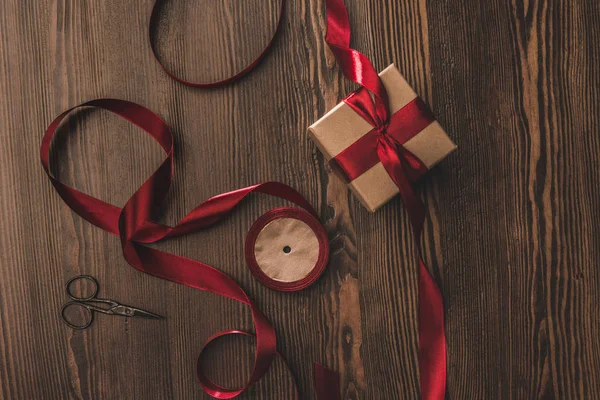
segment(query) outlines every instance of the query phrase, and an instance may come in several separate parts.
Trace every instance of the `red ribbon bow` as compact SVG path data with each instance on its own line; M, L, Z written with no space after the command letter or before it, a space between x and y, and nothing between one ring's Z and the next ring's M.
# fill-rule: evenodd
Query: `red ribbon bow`
M372 125L373 129L332 159L331 163L335 170L341 171L344 179L349 182L354 180L381 161L390 176L394 176L389 163L384 163L381 153L389 151L398 154L410 181L414 182L428 170L420 159L403 147L404 143L420 132L434 121L434 117L420 98L416 98L398 111L390 116L389 120L380 121L375 112L375 106L369 93L365 88L361 88L347 96L343 101L364 119Z

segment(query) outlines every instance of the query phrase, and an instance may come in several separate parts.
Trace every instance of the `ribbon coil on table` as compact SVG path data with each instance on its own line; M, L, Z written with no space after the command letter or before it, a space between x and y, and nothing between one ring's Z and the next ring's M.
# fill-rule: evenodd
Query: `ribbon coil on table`
M283 14L285 6L285 0L279 0L280 7L275 29L271 37L259 55L253 61L238 72L228 78L211 82L191 82L177 76L166 67L159 57L153 37L153 31L160 12L159 4L163 1L157 0L154 4L151 14L149 26L149 40L151 49L154 57L167 75L176 81L185 85L193 87L206 88L217 87L231 83L246 75L255 68L266 55L273 44L282 23Z
M69 207L87 221L104 230L120 237L123 256L132 267L148 274L232 299L247 305L251 310L255 327L256 347L254 367L247 383L242 388L228 389L213 382L203 374L199 359L197 373L200 384L207 393L218 399L234 398L260 379L268 370L274 357L277 353L275 332L271 324L238 284L226 274L204 263L145 246L169 238L183 235L210 227L228 215L243 200L252 193L264 193L290 201L305 210L285 208L284 216L299 215L314 227L318 224L315 211L307 200L299 193L287 185L277 182L267 182L247 187L213 197L196 207L173 228L153 221L152 217L165 198L173 178L173 135L164 121L151 111L135 103L114 99L99 99L84 103L60 114L48 127L43 138L40 153L43 168L57 192ZM107 203L68 186L53 177L49 167L49 155L52 140L61 122L73 111L83 107L95 107L109 111L138 126L158 142L166 154L166 158L156 170L121 208ZM233 330L219 333L208 339L204 347L219 337L233 334L250 335L246 332ZM304 283L305 287L316 280L317 276ZM326 238L320 237L320 244L327 243Z

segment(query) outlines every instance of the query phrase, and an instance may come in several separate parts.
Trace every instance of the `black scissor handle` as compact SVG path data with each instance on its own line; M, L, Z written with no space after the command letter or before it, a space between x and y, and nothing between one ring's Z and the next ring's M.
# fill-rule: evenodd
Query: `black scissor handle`
M72 278L67 281L66 286L66 293L69 298L75 301L85 301L94 299L97 295L99 290L99 285L96 279L91 276L87 275L80 275ZM93 283L94 287L93 293L89 296L85 297L78 297L72 294L71 289L71 284L76 281L82 279L88 280ZM65 307L63 307L64 312Z
M61 318L64 323L73 329L77 330L81 330L85 329L89 327L93 321L93 312L84 304L77 301L67 302L62 308L61 311ZM66 310L70 307L78 307L84 310L88 317L84 320L84 324L80 325L76 325L69 321L66 315Z

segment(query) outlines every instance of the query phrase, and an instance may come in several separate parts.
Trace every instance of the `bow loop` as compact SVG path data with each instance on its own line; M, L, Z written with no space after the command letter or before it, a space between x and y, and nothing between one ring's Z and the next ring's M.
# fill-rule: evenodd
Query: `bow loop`
M387 113L383 113L378 112L377 104L370 93L365 87L361 87L349 95L344 101L349 106L358 114L371 125L378 130L386 125L389 125L389 117Z

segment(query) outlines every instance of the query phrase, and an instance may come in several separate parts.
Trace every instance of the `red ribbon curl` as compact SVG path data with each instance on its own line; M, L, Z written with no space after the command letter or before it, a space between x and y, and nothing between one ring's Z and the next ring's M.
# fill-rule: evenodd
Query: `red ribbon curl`
M278 32L281 27L285 5L285 0L279 0L280 6L276 27L272 36L259 55L249 64L240 71L229 77L222 80L201 83L188 81L179 77L169 70L167 68L161 61L154 42L152 36L156 21L159 16L159 9L158 5L162 0L157 0L154 4L149 23L149 41L152 52L155 58L161 67L169 77L182 84L193 87L210 88L221 86L231 83L246 75L256 67L269 51L273 44Z
M262 377L268 370L275 355L280 355L276 349L276 334L271 324L238 284L227 275L208 265L194 260L147 247L143 245L182 235L210 227L225 217L245 198L252 193L265 193L287 200L316 215L310 203L299 193L287 185L276 182L262 183L212 197L195 208L173 228L153 221L152 216L159 208L167 193L173 178L173 135L163 120L151 111L137 104L122 100L110 99L98 99L80 105L64 112L55 119L46 130L42 143L40 153L43 168L58 193L69 207L87 221L108 232L120 237L124 257L129 264L140 271L168 280L233 299L249 306L255 324L256 349L254 366L249 380L242 388L232 389L225 388L213 382L202 373L199 357L197 373L200 384L207 393L218 399L230 399L236 397ZM166 158L158 168L133 195L122 208L109 204L63 184L52 176L49 167L49 157L51 142L61 121L72 111L82 107L95 107L107 110L138 126L158 142L166 154ZM209 338L204 347L219 337L232 334L251 335L245 332L232 330L219 333Z
M335 170L342 172L342 176L348 183L357 178L381 161L378 155L377 149L380 144L380 140L385 136L391 140L396 146L400 146L420 132L434 121L433 116L421 99L417 97L412 101L392 115L387 126L377 126L372 117L368 105L372 104L372 100L366 89L362 88L345 98L344 102L373 126L373 129L341 152L330 161ZM428 170L417 157L408 151L404 151L405 155L404 160L410 165L405 170L412 182L416 181Z
M390 118L388 96L380 77L367 57L350 47L350 29L347 11L343 0L326 0L328 29L326 40L339 63L345 77L363 86L344 101L375 128L363 138L361 144L336 157L335 161L350 180L355 178L380 161L398 188L408 213L417 247L421 254L419 239L422 233L426 210L424 205L414 190L412 183L428 169L418 159L401 145L434 120L419 100L408 105L408 109L401 110ZM446 376L446 349L443 300L439 289L419 254L419 309L418 315L421 392L422 399L439 400L445 398ZM367 90L373 94L373 100ZM363 154L357 154L361 148Z

